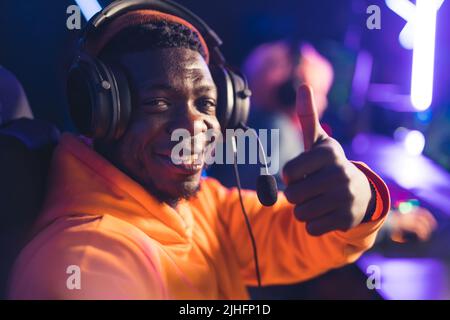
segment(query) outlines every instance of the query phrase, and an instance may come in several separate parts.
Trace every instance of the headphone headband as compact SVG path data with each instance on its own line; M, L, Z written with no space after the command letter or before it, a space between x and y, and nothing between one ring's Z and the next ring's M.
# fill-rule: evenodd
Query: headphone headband
M101 33L97 37L89 39L91 41L86 42L84 50L92 56L98 56L102 49L118 34L125 29L130 27L143 25L149 23L164 21L173 22L185 26L197 35L205 53L205 60L209 65L209 49L203 37L197 29L191 24L185 20L179 17L153 10L143 9L136 10L127 12L119 16L103 28Z
M219 48L222 44L222 40L218 36L203 20L186 8L170 0L118 0L112 3L99 12L90 19L87 25L83 30L80 39L79 48L79 52L84 52L88 51L89 43L89 39L94 38L100 34L107 25L114 21L120 16L133 11L144 10L152 10L183 20L195 30L206 45L210 58L211 62L221 66L225 64L225 60Z

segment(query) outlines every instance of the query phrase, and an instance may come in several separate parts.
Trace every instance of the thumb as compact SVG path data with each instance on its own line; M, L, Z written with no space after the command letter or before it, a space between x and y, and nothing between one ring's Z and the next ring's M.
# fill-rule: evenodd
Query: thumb
M314 98L312 88L306 84L302 84L297 90L296 107L298 118L301 125L303 136L305 151L309 151L313 146L317 142L323 140L328 137L328 136L321 126L319 122L318 115L315 106Z

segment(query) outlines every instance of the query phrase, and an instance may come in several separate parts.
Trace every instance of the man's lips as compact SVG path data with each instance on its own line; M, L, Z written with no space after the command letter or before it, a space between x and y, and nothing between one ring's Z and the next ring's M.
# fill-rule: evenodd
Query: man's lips
M203 153L198 153L187 156L181 157L172 158L170 154L166 153L154 153L154 156L164 165L170 170L172 170L177 173L185 175L190 175L195 174L202 170L204 163L204 158Z

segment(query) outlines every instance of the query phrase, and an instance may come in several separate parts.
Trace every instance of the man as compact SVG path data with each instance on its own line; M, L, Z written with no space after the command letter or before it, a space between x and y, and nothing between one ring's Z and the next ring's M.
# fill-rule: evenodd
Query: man
M202 165L195 165L193 156L178 165L171 162L170 153L175 143L171 141L171 133L176 129L185 129L194 134L204 135L208 129L221 130L216 118L217 90L206 62L201 36L187 24L167 16L142 25L125 27L98 51L101 58L117 62L126 71L135 90L133 113L125 133L120 139L107 144L94 143L94 149L75 136L67 134L62 138L53 158L51 182L45 207L35 229L35 236L19 256L11 282L10 298L55 299L248 299L245 285L257 284L251 244L241 212L237 189L227 189L214 180L201 178L206 143L195 146ZM307 152L298 156L284 167L287 190L273 207L262 207L253 192L243 192L243 198L255 236L263 285L297 282L313 277L330 269L353 261L371 246L389 207L389 194L382 181L364 165L349 162L338 143L326 135L319 125L310 88L304 85L299 89L297 104L299 118L304 129L304 140Z

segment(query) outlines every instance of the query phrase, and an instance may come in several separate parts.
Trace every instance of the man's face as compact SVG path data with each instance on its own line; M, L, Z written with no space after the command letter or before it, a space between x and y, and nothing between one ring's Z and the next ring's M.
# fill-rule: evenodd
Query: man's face
M114 161L119 167L136 180L160 200L170 203L182 198L187 198L193 195L198 190L202 171L204 164L207 141L205 132L209 129L220 131L220 126L216 117L217 91L206 62L198 52L183 48L168 48L166 49L153 49L143 52L127 54L121 58L121 62L128 72L134 87L136 104L133 109L132 118L124 135L115 146L113 153ZM171 141L171 133L177 129L183 129L189 131L190 135L201 139L194 139L195 156L178 165L171 160L171 150L179 141ZM197 165L191 162L198 157L196 161Z

